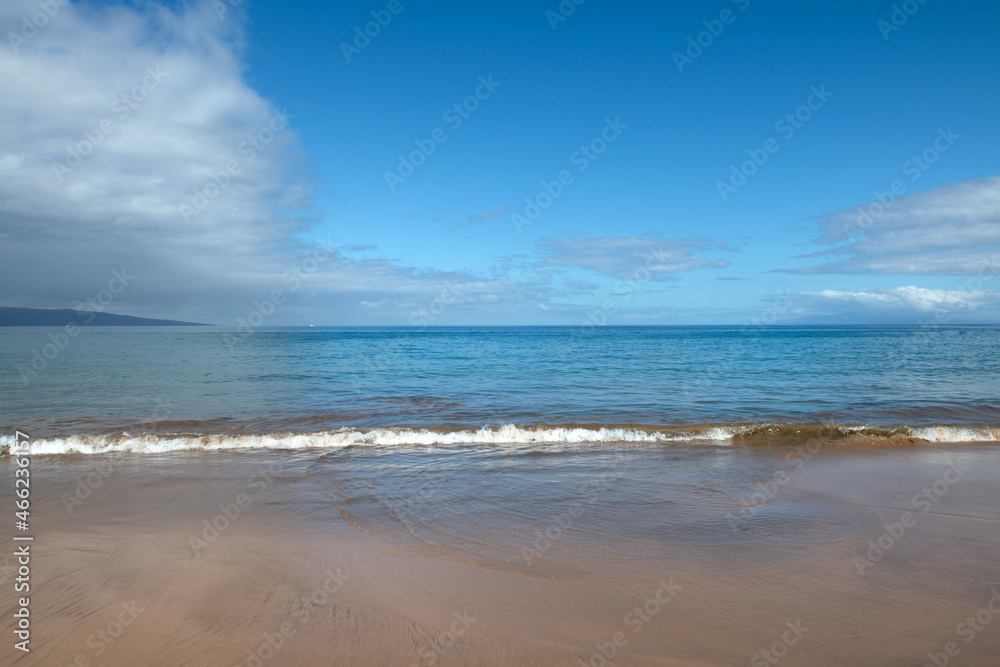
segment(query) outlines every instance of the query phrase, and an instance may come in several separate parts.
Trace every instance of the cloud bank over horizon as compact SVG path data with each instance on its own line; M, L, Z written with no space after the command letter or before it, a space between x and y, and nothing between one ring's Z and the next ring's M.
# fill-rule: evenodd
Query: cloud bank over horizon
M326 318L326 323L359 310L371 320L398 323L423 322L445 292L448 310L544 303L555 294L543 276L520 281L471 271L444 271L406 266L383 258L357 259L331 239L310 238L310 229L319 216L307 177L309 159L295 130L295 115L257 93L243 81L243 27L237 14L220 20L207 1L176 12L153 3L139 8L66 6L30 39L0 53L0 88L18 92L4 100L0 131L0 218L8 254L0 269L3 306L69 308L103 288L116 269L136 276L108 309L135 314L185 316L225 324L281 289L283 318ZM0 8L0 31L17 33L22 17L37 10L35 3L19 0ZM569 263L564 253L552 252L549 263ZM681 263L664 269L689 270Z

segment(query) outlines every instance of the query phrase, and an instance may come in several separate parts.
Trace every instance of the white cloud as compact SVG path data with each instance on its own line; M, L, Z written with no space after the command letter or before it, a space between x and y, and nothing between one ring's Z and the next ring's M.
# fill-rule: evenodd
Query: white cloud
M448 281L468 286L456 304L474 309L518 302L533 304L549 294L547 286L532 286L529 296L518 283L459 272L441 272L402 266L383 259L346 257L331 241L313 271L301 272L315 245L301 241L320 217L305 177L308 159L296 132L295 108L287 110L288 125L281 120L285 108L264 98L243 80L243 29L239 11L231 10L222 21L207 0L173 11L151 2L132 6L100 6L82 2L67 4L15 52L4 38L0 46L0 235L6 234L0 260L0 306L72 307L105 287L112 270L123 268L136 277L116 299L110 311L230 324L277 288L287 295L272 323L336 322L358 317L392 318L404 324L413 310L430 303ZM39 11L34 0L6 0L0 4L0 35L21 31L22 18ZM374 249L370 246L351 246L347 252Z
M296 245L288 239L307 228L312 209L310 188L296 171L305 158L294 129L268 134L276 109L242 81L239 21L220 21L207 2L178 14L154 4L131 7L96 7L74 3L65 6L16 51L0 44L0 164L0 228L10 234L9 254L0 265L0 280L7 287L3 300L31 305L57 305L71 291L97 286L114 267L125 266L138 277L120 299L183 303L210 288L238 287L249 270L280 273L296 259ZM13 0L0 5L0 34L20 31L21 17L39 11L36 2ZM213 176L223 183L220 193L187 222L181 214L181 205L192 205L195 189L216 193ZM232 162L239 174L216 177ZM247 139L255 137L259 151Z
M831 260L821 265L797 269L792 272L813 274L830 273L942 275L964 275L977 273L985 262L995 261L1000 253L1000 177L968 180L921 193L896 198L884 197L889 203L871 202L854 209L824 215L820 221L820 235L816 242L829 247L807 257Z
M1000 314L1000 291L979 289L961 290L930 289L913 286L902 286L893 288L850 290L829 289L816 292L802 292L789 295L788 300L794 307L794 313L807 313L811 316L836 316L849 317L854 321L888 322L905 321L916 322L925 320L934 315L948 321L994 321ZM970 279L970 286L981 287L992 280L992 275L987 275L985 279Z
M675 274L706 268L724 268L731 263L727 260L707 260L693 254L695 250L707 250L726 249L724 245L704 240L685 239L678 242L647 237L596 237L578 236L564 239L550 239L538 241L537 245L546 253L541 265L583 268L593 272L620 279L649 274L651 280L665 280L676 279Z

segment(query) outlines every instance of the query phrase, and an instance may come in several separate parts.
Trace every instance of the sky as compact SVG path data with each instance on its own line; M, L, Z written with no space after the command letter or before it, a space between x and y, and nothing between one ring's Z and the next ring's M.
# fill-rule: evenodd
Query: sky
M0 307L75 308L88 303L107 312L227 325L644 325L854 323L1000 323L1000 137L995 120L1000 101L1000 6L968 1L800 3L756 0L609 3L590 0L476 3L411 0L126 2L106 0L4 0L0 13Z

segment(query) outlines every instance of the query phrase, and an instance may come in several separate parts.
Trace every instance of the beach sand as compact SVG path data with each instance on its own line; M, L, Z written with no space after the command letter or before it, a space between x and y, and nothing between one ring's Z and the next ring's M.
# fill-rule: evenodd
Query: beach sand
M487 467L442 469L431 449L386 452L364 447L338 453L261 451L38 457L32 463L31 653L15 650L10 614L5 614L0 664L33 665L765 665L919 665L928 664L995 665L1000 654L1000 449L995 443L815 452L806 459L785 448L624 447L593 460L594 449L547 456L497 448L473 448L459 459L491 459ZM3 507L13 507L10 459L1 462ZM433 492L417 492L415 470L437 475ZM0 580L11 601L15 575L8 556ZM475 488L509 488L509 494L475 500Z

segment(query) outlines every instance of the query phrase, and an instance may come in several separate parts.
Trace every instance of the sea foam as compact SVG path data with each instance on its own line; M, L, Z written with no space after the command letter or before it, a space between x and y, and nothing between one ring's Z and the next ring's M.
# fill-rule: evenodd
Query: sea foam
M122 452L162 454L177 451L203 450L208 451L251 449L287 450L333 450L356 446L426 446L499 445L551 447L606 443L683 443L761 445L791 445L808 442L833 443L863 436L877 446L879 440L905 439L935 443L1000 441L1000 428L960 426L894 427L863 425L765 423L761 424L699 425L687 427L617 426L526 426L510 425L459 430L440 430L403 428L349 429L302 433L243 434L137 434L123 433L31 439L31 455L91 454ZM14 442L13 436L0 436L0 451L6 453Z

